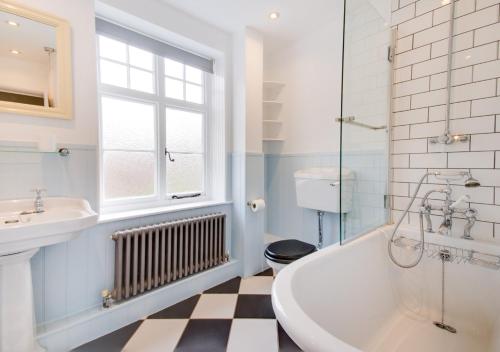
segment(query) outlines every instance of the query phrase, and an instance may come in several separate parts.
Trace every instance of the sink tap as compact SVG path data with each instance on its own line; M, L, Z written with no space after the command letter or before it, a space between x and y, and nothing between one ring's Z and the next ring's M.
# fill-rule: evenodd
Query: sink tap
M46 190L47 189L36 188L31 191L35 193L34 208L34 212L37 213L41 213L45 211L44 209L44 205L42 197L42 192L45 192Z

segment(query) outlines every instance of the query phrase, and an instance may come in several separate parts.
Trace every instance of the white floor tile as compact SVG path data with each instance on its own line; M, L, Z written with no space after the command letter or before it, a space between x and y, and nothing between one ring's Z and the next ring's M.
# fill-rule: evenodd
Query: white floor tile
M232 319L235 311L237 299L238 294L203 294L200 298L191 316L192 319Z
M275 319L234 319L232 323L228 344L227 352L253 352L257 351L266 352L278 352L278 347L277 324Z
M267 294L267 295L271 294L271 290L273 282L273 277L269 276L255 276L251 277L245 278L241 281L239 292L239 294Z
M188 322L188 319L150 319L143 322L139 328L134 334L123 349L124 352L165 352L174 351L175 348Z

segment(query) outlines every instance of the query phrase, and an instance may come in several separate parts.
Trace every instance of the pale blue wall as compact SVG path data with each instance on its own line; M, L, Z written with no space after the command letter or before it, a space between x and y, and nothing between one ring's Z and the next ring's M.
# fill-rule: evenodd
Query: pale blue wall
M114 244L109 235L117 230L165 221L175 218L182 218L212 212L222 212L228 214L227 229L231 234L231 204L213 207L101 224L85 231L75 240L43 248L35 256L32 261L32 268L36 314L38 324L50 322L88 310L101 305L100 290L113 288L114 258ZM0 199L32 197L30 190L35 187L45 187L49 196L83 197L89 200L93 208L97 210L97 165L96 152L94 148L83 149L71 148L71 155L65 158L55 155L43 155L38 153L0 152Z
M293 154L285 155L271 154L265 156L265 185L267 205L266 218L266 232L286 238L296 238L316 245L318 236L317 215L315 211L297 207L295 188L294 172L300 169L314 167L338 167L340 163L338 152L329 154ZM346 229L347 237L362 233L385 223L387 213L384 207L384 195L386 191L387 167L387 157L385 151L362 151L344 153L343 166L354 171L356 177L353 196L353 210L346 216L347 224ZM324 244L329 245L339 241L339 215L326 213L324 221Z

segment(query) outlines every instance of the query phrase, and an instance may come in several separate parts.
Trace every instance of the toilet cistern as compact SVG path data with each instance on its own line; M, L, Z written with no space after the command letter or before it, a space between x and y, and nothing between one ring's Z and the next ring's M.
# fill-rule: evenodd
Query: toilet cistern
M267 247L265 253L267 264L277 272L284 268L286 265L315 251L323 246L323 218L325 212L338 213L343 213L343 215L351 210L352 206L352 194L354 178L354 173L350 170L343 168L341 173L339 168L327 167L322 168L311 168L297 171L294 173L297 201L297 206L317 211L318 217L318 242L317 247L309 243L293 239L274 242ZM342 192L339 188L342 180Z

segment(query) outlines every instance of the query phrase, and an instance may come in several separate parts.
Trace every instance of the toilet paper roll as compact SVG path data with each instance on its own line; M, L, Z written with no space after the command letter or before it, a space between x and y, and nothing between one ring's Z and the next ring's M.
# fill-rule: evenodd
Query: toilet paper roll
M254 212L254 213L262 210L265 209L266 205L265 200L261 198L259 198L250 202L249 206L250 206L252 212Z

